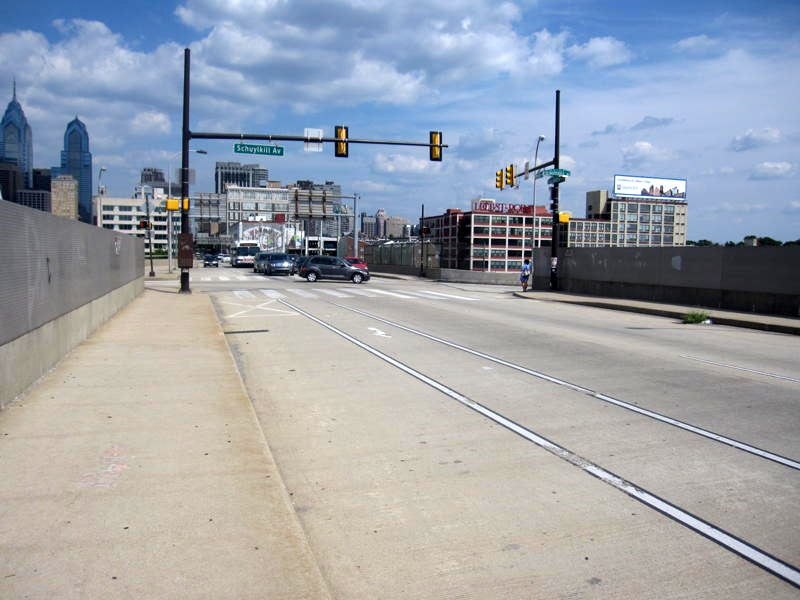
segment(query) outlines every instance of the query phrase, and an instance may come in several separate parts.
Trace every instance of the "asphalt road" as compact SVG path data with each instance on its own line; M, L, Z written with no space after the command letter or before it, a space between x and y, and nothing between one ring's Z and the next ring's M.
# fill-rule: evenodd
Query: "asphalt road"
M318 563L335 596L343 598L797 598L800 581L800 435L800 337L715 326L689 326L665 318L517 298L512 287L457 285L380 279L358 286L345 282L305 282L297 278L264 277L223 267L192 271L194 293L211 293L225 334Z

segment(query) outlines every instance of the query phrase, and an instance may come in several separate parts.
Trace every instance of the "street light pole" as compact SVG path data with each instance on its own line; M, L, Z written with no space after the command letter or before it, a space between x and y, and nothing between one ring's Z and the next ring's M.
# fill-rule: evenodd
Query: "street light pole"
M150 216L149 197L148 199L144 189L145 185L141 182L140 187L142 196L145 201L147 225L148 237L148 247L150 258L150 267L149 277L155 277L153 261L152 229L152 224Z
M535 150L534 161L533 201L532 204L532 219L531 224L532 224L531 264L534 265L533 270L535 267L533 258L536 236L536 229L535 225L536 221L536 185L537 181L535 169L538 163L538 151L540 143L546 139L545 136L540 134L538 137ZM533 289L533 280L531 280L531 286ZM533 279L533 273L532 272L531 277ZM524 250L523 252L523 258L524 256Z

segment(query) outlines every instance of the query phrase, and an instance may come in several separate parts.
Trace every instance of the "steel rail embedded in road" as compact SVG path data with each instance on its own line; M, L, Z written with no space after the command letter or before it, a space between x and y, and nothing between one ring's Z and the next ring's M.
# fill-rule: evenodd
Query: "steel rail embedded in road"
M432 335L383 318L358 309L336 304L341 308L398 328L405 331L484 359L490 361L589 396L608 403L684 430L780 464L796 470L800 470L800 462L705 429L656 412L629 403L579 385L522 366Z
M697 516L596 464L458 392L446 385L430 377L352 336L306 311L282 299L279 302L348 341L496 423L629 496L634 499L721 546L796 587L800 588L800 569L774 556L752 544ZM342 306L336 305L371 318L368 313ZM420 334L430 339L437 339L425 334ZM388 320L376 319L392 325ZM415 334L410 328L400 327Z

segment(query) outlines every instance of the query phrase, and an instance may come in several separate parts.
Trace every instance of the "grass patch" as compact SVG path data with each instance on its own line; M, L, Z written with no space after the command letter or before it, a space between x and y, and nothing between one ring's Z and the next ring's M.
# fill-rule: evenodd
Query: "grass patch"
M697 324L702 323L708 320L710 316L708 313L700 311L694 311L687 314L683 317L683 322L687 324Z

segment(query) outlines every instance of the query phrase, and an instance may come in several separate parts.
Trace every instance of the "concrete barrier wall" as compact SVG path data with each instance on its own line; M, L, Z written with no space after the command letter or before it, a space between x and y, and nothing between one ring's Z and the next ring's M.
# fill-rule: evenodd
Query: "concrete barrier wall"
M776 247L680 247L658 248L578 248L564 249L559 270L559 289L569 292L675 303L761 313L800 316L800 246Z
M642 300L779 315L800 317L800 246L762 247L738 247L599 248L571 248L562 250L559 260L559 289L567 292ZM483 272L427 267L425 277L449 282L518 285L518 273ZM550 248L534 249L534 267L533 290L550 290ZM372 266L375 271L412 275L419 275L419 266L380 264Z
M5 255L0 264L0 408L6 405L38 379L71 349L85 339L98 327L144 290L143 273L144 247L141 239L53 215L0 200L0 237L4 242Z

